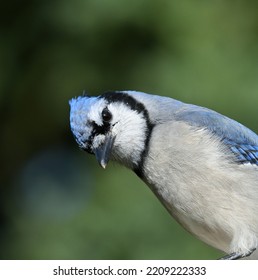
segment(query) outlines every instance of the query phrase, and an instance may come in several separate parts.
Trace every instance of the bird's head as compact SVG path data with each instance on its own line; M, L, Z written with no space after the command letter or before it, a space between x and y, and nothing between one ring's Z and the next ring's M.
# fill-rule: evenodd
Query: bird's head
M70 100L70 123L72 132L80 148L95 155L100 165L104 168L107 166L109 159L115 160L132 169L136 169L140 163L146 146L146 143L151 126L149 119L148 113L144 105L136 99L133 95L128 92L108 92L96 97L82 96Z

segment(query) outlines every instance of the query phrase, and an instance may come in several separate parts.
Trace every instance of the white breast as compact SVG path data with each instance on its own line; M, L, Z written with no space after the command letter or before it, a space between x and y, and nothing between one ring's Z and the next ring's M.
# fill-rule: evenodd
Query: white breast
M144 166L145 181L165 206L173 217L189 231L205 242L225 252L248 250L252 246L257 245L258 227L258 218L253 215L258 212L258 206L252 201L258 201L258 169L251 166L249 172L250 178L256 177L257 187L249 186L253 180L246 180L246 173L242 172L245 167L232 163L231 158L225 156L224 148L218 140L210 135L206 130L201 129L197 130L182 122L173 122L159 125L154 128L150 143L149 153ZM242 206L247 208L243 215ZM252 199L255 194L256 200Z

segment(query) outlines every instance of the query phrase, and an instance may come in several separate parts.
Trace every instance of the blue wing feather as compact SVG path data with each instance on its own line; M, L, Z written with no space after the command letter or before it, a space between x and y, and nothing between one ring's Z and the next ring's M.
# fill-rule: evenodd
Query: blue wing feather
M244 163L249 163L253 164L258 165L258 146L254 146L247 144L237 144L231 141L225 141L225 144L229 146L231 150L236 156L239 162Z
M236 121L231 119L212 110L205 108L193 105L188 104L176 114L176 119L179 120L184 121L194 126L205 128L212 132L215 135L228 147L236 157L236 161L240 163L249 163L253 164L258 165L258 135L246 127Z

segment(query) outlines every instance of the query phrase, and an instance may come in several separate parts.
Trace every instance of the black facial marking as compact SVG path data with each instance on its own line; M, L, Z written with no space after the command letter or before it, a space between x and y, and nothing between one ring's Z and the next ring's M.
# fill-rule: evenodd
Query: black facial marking
M92 122L93 131L92 134L97 135L101 134L105 135L109 130L110 129L110 125L109 123L105 123L102 125L98 125L94 122Z
M139 113L143 113L148 121L149 119L148 113L144 105L140 102L139 102L134 98L128 94L123 92L115 91L114 92L110 91L103 94L100 97L105 99L108 103L113 103L118 102L123 103L133 110L138 112Z
M100 135L105 135L110 129L110 123L106 122L105 121L103 125L97 125L93 120L91 123L92 128L92 132L90 137L88 141L87 142L87 148L84 148L83 150L89 153L93 154L92 145L93 141L95 137L95 136Z
M143 178L144 176L144 163L149 151L149 144L152 132L154 125L150 124L149 126L148 124L148 131L145 140L145 148L142 153L141 156L141 158L137 165L134 169L134 171L139 178Z

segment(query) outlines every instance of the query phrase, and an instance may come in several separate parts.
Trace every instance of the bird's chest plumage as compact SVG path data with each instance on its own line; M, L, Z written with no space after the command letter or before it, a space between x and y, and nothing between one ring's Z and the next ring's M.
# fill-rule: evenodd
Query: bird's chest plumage
M143 179L159 199L173 217L184 227L189 231L204 241L216 247L225 249L228 238L220 227L215 225L210 217L215 210L216 204L209 203L212 198L210 196L210 186L208 182L214 181L217 176L216 172L221 172L219 167L218 170L211 170L211 166L215 166L216 158L210 158L209 154L218 154L203 150L203 146L209 149L218 149L218 143L211 140L208 134L204 131L194 131L185 123L173 123L159 126L154 128L149 145L149 151L144 163Z

